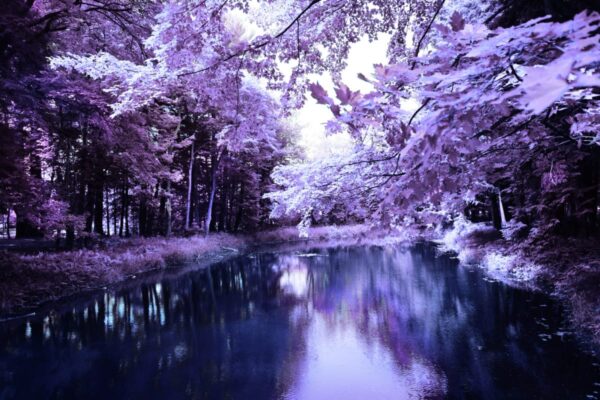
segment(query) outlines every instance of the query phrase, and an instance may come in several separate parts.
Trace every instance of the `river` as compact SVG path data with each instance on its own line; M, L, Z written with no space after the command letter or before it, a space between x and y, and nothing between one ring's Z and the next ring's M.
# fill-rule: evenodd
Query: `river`
M0 324L0 400L15 399L330 399L600 399L600 366L591 349L586 349L570 331L560 305L542 293L516 289L487 278L479 268L459 267L454 259L438 254L432 246L420 245L412 248L367 246L248 254L207 268L176 274L159 274L43 309L33 316Z

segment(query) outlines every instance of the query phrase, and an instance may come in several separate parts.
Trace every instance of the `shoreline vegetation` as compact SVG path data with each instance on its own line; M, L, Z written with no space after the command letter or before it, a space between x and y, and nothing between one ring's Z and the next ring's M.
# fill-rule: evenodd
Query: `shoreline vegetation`
M248 235L213 234L206 238L202 236L163 238L133 238L100 242L90 249L61 252L40 251L36 254L8 251L0 251L0 321L31 314L43 307L91 291L105 289L159 271L176 271L184 267L203 268L233 256L266 248L279 249L288 245L292 246L331 247L343 245L392 245L426 240L437 244L441 252L455 254L461 264L481 267L493 279L529 290L541 290L561 300L566 306L573 329L579 336L596 345L600 345L600 298L598 294L600 285L600 249L593 253L593 242L554 239L543 243L507 239L508 232L500 233L487 225L459 221L452 230L425 235L417 232L392 232L361 225L316 227L310 228L308 237L300 239L296 227L280 228Z

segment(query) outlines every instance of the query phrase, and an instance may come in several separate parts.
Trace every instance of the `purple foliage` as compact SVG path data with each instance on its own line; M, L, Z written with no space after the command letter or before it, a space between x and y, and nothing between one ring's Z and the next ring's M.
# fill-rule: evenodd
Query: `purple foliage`
M434 228L450 223L462 214L483 215L501 228L512 219L536 234L596 230L598 201L597 109L600 14L574 5L560 14L544 16L539 8L516 2L503 6L499 2L391 1L348 2L339 0L290 2L214 1L115 1L11 0L1 7L1 80L0 213L16 216L17 236L62 236L70 247L79 239L95 235L143 236L216 231L253 231L292 221L305 230L312 224L375 222L388 227ZM297 130L287 119L309 94L333 112L327 129L353 138L353 152L320 160L304 160L298 145ZM389 64L376 66L373 76L359 75L374 88L369 94L354 91L340 79L351 45L365 37L374 41L382 34L390 35ZM337 86L331 94L313 80L319 73L330 72ZM509 17L520 8L526 9L530 21Z

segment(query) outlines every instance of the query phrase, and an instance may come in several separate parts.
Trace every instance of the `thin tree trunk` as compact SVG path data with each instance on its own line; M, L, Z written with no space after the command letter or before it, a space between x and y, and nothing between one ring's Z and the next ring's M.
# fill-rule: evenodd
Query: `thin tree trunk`
M227 227L226 228L227 208L227 185L225 177L227 172L223 171L223 177L221 187L221 192L220 197L221 195L219 218L218 231L226 231Z
M66 227L65 244L65 248L70 250L74 248L75 242L75 232L74 227L71 225Z
M217 169L213 168L211 175L211 189L210 193L205 224L205 236L208 236L210 228L214 198L216 190L216 173Z
M144 237L148 236L148 218L147 213L146 198L142 196L139 203L138 222L139 230L139 234Z
M189 230L190 223L191 205L192 196L193 176L193 170L195 151L195 137L192 143L191 152L189 165L188 172L188 188L187 197L186 212L185 231Z
M6 231L7 239L11 239L10 232L10 207L7 211L6 226Z
M216 183L217 178L218 166L222 157L222 154L216 157L215 161L212 166L211 177L211 188L210 192L206 218L205 225L205 236L207 237L209 233L210 229L215 192L216 192Z
M103 224L104 220L103 209L104 204L103 197L103 186L102 182L98 182L95 189L94 198L94 232L100 235L104 235Z
M91 233L93 232L94 213L95 195L92 185L88 183L86 193L86 204L85 208L86 212L86 221L85 228L86 232Z
M500 222L501 228L504 228L506 226L507 222L504 208L502 200L501 192L499 190L498 192L498 202L500 217Z
M121 211L120 216L119 235L121 237L123 237L124 224L125 210L125 183L123 183L123 185L121 193Z
M501 218L499 208L498 196L497 193L491 193L490 196L490 200L489 204L490 208L490 213L492 220L492 221L494 228L498 229L498 230L502 228Z
M242 218L243 216L243 203L245 187L244 183L242 182L241 184L239 202L237 215L236 215L234 231L238 231L240 227Z
M87 136L87 123L82 123L82 127L81 131L82 137L82 144L81 151L79 156L80 162L79 168L81 176L80 175L79 189L78 210L80 215L84 215L89 209L89 200L90 192L88 183L89 181L89 172L90 168L88 166L89 161L87 145L88 145ZM91 232L91 221L89 215L86 215L85 222L85 226L84 230L87 232Z
M165 208L166 214L166 229L165 236L169 237L171 235L172 227L172 209L170 192L171 190L171 182L169 179L167 182L167 192Z
M171 182L170 177L167 181L166 194L164 194L165 198L165 214L166 222L165 220L166 226L164 232L165 236L168 237L171 235L172 229L172 214L171 191ZM174 133L174 139L178 140L182 125L183 121L183 118L180 114L178 123ZM192 143L191 158L191 163L193 167L194 145L195 139ZM189 224L189 214L186 220L186 224ZM188 192L188 208L189 206L189 197L190 197ZM190 213L186 208L186 215ZM168 153L171 154L171 149L170 147ZM188 190L189 193L189 187Z
M229 184L228 197L227 214L228 218L227 221L227 225L229 230L234 230L235 201L234 200L237 193L237 181Z
M126 237L130 236L129 215L129 201L128 186L126 183L125 192L125 233Z
M114 235L117 235L118 229L117 231L118 219L118 214L116 200L116 190L113 190L113 205L112 209L113 213L113 231Z
M106 203L105 205L106 211L106 232L107 236L111 236L110 221L110 211L109 194L109 190L107 186L105 194Z

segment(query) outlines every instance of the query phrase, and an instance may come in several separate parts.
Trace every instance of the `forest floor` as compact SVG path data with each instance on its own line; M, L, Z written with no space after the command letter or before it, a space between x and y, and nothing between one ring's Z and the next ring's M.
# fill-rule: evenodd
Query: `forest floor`
M365 225L311 228L309 238L299 239L297 228L282 228L250 235L211 234L207 239L202 236L187 237L110 239L98 241L93 248L70 251L49 251L44 247L36 251L32 243L19 251L0 249L0 320L32 312L42 305L86 291L104 288L152 272L189 266L205 266L259 247L285 244L300 245L307 243L320 246L330 246L342 244L381 243L391 240L387 232L381 231L375 232Z

